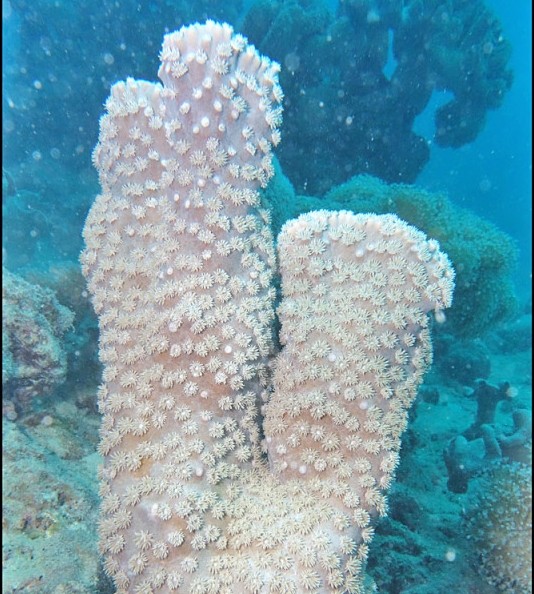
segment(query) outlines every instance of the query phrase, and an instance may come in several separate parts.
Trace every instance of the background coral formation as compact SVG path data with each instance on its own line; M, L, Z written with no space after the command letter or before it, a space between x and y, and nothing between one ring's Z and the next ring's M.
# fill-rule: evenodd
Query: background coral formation
M481 573L501 592L508 594L529 594L532 590L532 469L530 464L511 463L501 462L487 470L485 479L479 492L478 505L473 507L471 513L468 517L469 529L477 549Z
M412 182L429 159L427 141L413 131L414 120L426 107L434 90L449 91L453 97L435 113L435 140L439 145L457 147L474 140L484 126L486 111L499 107L513 80L508 64L511 50L498 21L481 1L467 3L460 0L445 2L441 0L400 2L393 0L343 0L333 15L320 1L300 0L277 2L262 0L253 4L243 23L244 31L258 48L284 64L281 79L286 95L287 123L284 142L279 153L284 168L292 173L292 180L299 192L320 193L358 173L370 173L390 182ZM336 138L325 156L324 138Z
M3 362L2 375L3 399L15 406L15 413L28 407L32 398L49 395L53 389L64 381L67 369L67 359L64 343L64 334L71 328L74 315L69 309L59 304L53 292L27 282L3 268L2 307L2 358Z
M452 98L436 112L435 140L440 145L457 147L474 140L483 127L487 110L499 107L513 80L508 64L511 48L498 20L481 0L475 2L431 0L400 3L396 0L343 0L332 9L319 0L232 2L171 2L145 3L104 1L97 12L85 1L75 4L12 0L11 4L20 17L18 25L23 38L32 39L36 47L19 47L15 39L11 45L20 57L22 67L10 72L5 101L17 104L10 114L12 131L3 141L10 139L12 158L20 163L26 157L15 149L25 144L12 141L30 135L40 147L41 158L48 159L49 149L61 150L61 160L79 169L95 142L92 123L98 116L102 98L112 82L127 75L133 56L139 76L149 79L154 64L150 51L136 51L140 35L145 48L158 50L160 30L209 17L223 19L242 30L257 48L283 65L281 82L286 92L287 123L280 158L299 192L322 193L358 173L370 173L391 182L413 182L430 157L426 140L414 132L414 120L426 107L434 91L448 91ZM68 83L48 65L59 50L70 75ZM83 30L86 42L80 45L73 37L64 42L64 31ZM38 109L45 120L33 128L27 115ZM131 27L121 14L137 14L136 27ZM65 135L61 149L50 144L51 139ZM83 103L76 100L79 87L85 89ZM336 138L325 153L323 139ZM86 63L96 70L94 76L79 65Z

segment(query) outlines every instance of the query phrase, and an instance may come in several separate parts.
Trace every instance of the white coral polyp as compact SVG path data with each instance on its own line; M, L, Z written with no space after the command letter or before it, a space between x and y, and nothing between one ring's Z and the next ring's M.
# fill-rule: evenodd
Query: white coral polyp
M450 305L454 273L436 243L394 217L320 211L287 223L278 241L283 294L280 310L282 351L277 356L271 381L269 359L273 354L275 246L257 190L272 176L271 146L279 143L282 93L277 80L278 65L261 56L227 25L207 21L164 36L158 84L130 79L113 85L93 157L103 187L88 215L84 231L86 247L80 259L99 319L104 385L98 396L103 417L100 450L105 459L100 475L102 497L100 532L106 572L113 577L118 592L323 593L362 592L362 570L372 532L370 516L386 512L385 493L395 468L407 411L431 356L427 314Z

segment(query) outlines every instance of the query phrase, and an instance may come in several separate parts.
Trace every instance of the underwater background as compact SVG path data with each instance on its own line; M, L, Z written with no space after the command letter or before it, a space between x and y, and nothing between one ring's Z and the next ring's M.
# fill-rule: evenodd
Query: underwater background
M114 591L101 569L97 551L98 487L96 478L99 417L95 399L102 369L98 361L98 329L78 263L84 219L100 187L90 157L110 85L129 76L153 81L163 34L206 18L228 21L264 54L281 63L280 81L285 94L282 141L276 152L275 176L264 193L275 235L285 221L307 211L322 208L396 214L437 240L454 264L457 276L454 302L444 325L434 329L434 362L419 393L404 437L397 477L389 496L390 513L378 523L366 570L379 593L531 593L531 215L531 64L531 3L499 0L283 0L173 1L3 0L2 202L3 226L2 401L3 421L3 593L104 593Z

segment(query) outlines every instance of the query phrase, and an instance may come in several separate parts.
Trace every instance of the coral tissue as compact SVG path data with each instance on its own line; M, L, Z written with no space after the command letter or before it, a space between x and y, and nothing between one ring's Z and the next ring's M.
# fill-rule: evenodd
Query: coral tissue
M385 493L395 468L406 414L431 355L427 313L449 306L453 287L453 270L437 244L395 217L319 211L286 223L278 239L282 285L280 354L274 348L275 250L267 212L262 208L258 191L272 175L271 148L278 143L282 93L277 81L278 66L255 51L228 26L209 21L184 28L164 38L159 75L164 85L130 79L114 85L100 124L100 138L93 155L102 188L87 218L82 263L100 325L100 357L105 367L98 401L102 415L100 451L102 455L100 545L107 573L113 577L118 593L335 593L363 591L362 569L372 532L371 517L386 512Z

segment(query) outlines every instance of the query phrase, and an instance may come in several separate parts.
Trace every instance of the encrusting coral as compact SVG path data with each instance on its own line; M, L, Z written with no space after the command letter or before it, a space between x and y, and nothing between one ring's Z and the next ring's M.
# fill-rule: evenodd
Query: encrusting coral
M497 591L506 594L528 594L532 592L532 462L530 454L530 460L525 463L501 461L487 468L476 502L466 517L466 524L470 531L477 554L478 570Z
M3 410L14 419L18 413L28 413L34 398L47 396L66 379L67 368L67 357L63 344L64 335L71 328L74 316L71 310L59 303L54 292L41 286L29 283L21 277L3 268L2 307L2 364Z
M280 342L285 345L275 359L271 380L269 358L275 354L273 335L276 260L268 213L262 209L258 190L272 176L271 147L278 143L282 93L277 81L278 65L261 56L228 26L208 21L165 36L159 73L163 85L129 79L112 87L94 156L102 188L85 224L82 263L100 326L100 357L105 367L98 402L103 415L100 450L106 461L101 471L100 547L118 593L334 593L363 591L362 568L372 534L371 517L386 512L385 492L392 480L408 409L431 355L427 312L434 311L438 321L451 300L454 273L437 243L392 215L355 215L346 211L309 213L285 224L278 239L282 291Z

